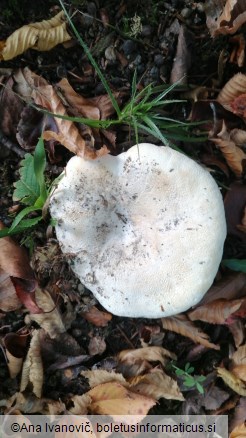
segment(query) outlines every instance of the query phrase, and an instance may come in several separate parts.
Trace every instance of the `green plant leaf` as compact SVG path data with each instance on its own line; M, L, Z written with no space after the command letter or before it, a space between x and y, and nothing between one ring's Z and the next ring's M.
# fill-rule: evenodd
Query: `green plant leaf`
M5 228L1 230L0 231L0 238L4 237L9 236L20 233L30 228L35 225L40 221L42 220L42 216L38 216L38 217L30 219L23 220L16 226L12 232L11 233L10 228Z
M222 264L230 269L235 271L239 271L245 273L246 273L246 259L238 260L240 259L224 259L222 262Z
M33 206L29 206L25 208L24 208L15 218L9 230L10 233L12 233L12 232L25 216L34 211L40 210L40 208L38 207Z
M196 376L195 378L197 382L202 382L206 380L206 377L204 376Z
M192 376L190 377L186 377L183 383L184 383L184 385L188 387L192 387L195 386L195 381L193 377Z
M200 394L204 394L204 389L200 383L196 382L196 387Z
M178 376L183 376L184 375L184 371L182 369L176 368L175 370L175 374Z
M39 185L34 172L34 156L28 153L21 162L20 175L20 180L14 183L15 189L13 195L13 201L20 201L27 205L33 205L39 196L40 192Z

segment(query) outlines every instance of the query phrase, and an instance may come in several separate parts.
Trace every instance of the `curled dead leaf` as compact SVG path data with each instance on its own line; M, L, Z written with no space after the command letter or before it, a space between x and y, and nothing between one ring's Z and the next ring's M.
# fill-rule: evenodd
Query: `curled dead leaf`
M217 21L217 29L214 30L213 36L230 34L234 34L246 21L246 0L227 0L222 13Z
M214 344L209 341L209 336L205 333L201 331L198 327L196 327L194 323L188 319L188 318L185 314L181 314L173 317L162 318L162 324L164 329L169 330L187 337L193 340L193 342L201 344L208 348L212 348L218 350L221 348L218 345Z
M46 51L50 50L57 45L71 39L71 38L66 29L66 24L64 20L64 12L62 11L49 20L44 20L41 22L32 23L24 26L18 29L11 35L7 39L4 43L4 45L0 55L2 60L9 60L21 54L30 48L40 51Z
M35 397L41 398L43 382L43 366L41 354L40 331L35 329L32 334L32 337L27 355L23 365L20 387L20 391L23 392L26 388L31 383L33 392L37 396Z
M15 333L8 333L4 338L3 342L6 349L6 356L8 360L7 365L9 370L10 378L14 378L18 375L21 370L24 356L25 356L25 352L27 343L27 335L19 335Z
M225 105L230 105L233 100L239 96L246 93L246 75L241 73L238 73L232 77L225 85L220 92L217 98L217 100L220 104Z
M216 144L216 146L220 149L224 156L228 165L237 177L240 178L243 172L243 161L246 160L246 155L240 147L238 147L232 139L230 134L227 130L225 123L223 121L222 131L217 134L217 138L210 139Z
M91 397L87 394L82 394L84 395L76 395L70 398L70 402L74 403L73 404L73 406L68 409L69 413L76 415L86 415L88 412L88 408L90 405L92 401Z
M44 330L44 331L48 333L51 338L55 338L60 334L65 332L66 330L60 314L51 296L48 291L40 289L41 288L37 287L36 292L36 297L37 303L39 307L43 313L37 314L32 314L27 315L25 319L27 323L31 321L37 322Z

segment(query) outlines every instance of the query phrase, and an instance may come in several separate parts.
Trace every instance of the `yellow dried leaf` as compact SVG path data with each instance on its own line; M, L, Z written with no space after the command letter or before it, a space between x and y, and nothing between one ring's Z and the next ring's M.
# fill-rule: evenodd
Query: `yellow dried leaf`
M226 161L228 165L237 177L241 177L243 170L242 162L246 159L246 155L243 150L239 148L231 138L227 130L224 121L223 123L222 130L217 136L217 138L213 138L211 139L219 148L223 154Z
M46 51L50 50L57 45L71 39L71 38L66 29L66 24L64 21L64 12L60 11L56 16L49 20L45 20L41 22L33 23L24 26L18 29L11 35L7 39L1 54L2 60L9 60L19 55L30 48L40 51Z
M90 371L82 371L81 374L89 380L89 384L91 388L93 388L98 385L109 382L119 382L124 386L128 386L128 385L124 377L119 373L111 372L104 370L96 370L92 371L88 370Z
M244 382L233 374L233 373L224 368L218 367L217 369L217 373L219 377L221 377L226 384L235 392L240 395L245 396L246 396L246 386Z
M245 438L246 436L246 424L244 423L243 423L240 425L235 427L232 431L229 436L229 438Z
M241 299L229 301L225 299L221 299L199 306L195 309L189 312L188 311L188 316L191 321L199 320L213 324L223 324L229 316L238 310L243 302L245 298L241 298Z
M205 333L200 330L193 322L189 320L187 316L183 314L172 317L162 318L162 324L164 329L169 330L187 337L191 339L196 343L202 344L206 347L211 348L218 350L221 348L218 345L214 344L209 341L209 336Z
M143 376L138 376L130 379L130 388L132 391L152 398L158 400L161 398L177 400L183 401L184 397L180 391L178 385L176 381L167 375L161 370L153 370L153 371Z
M246 75L241 73L238 73L232 77L225 85L220 92L217 98L217 101L223 105L227 105L231 103L234 99L242 94L246 93Z
M35 292L36 300L38 307L42 309L45 313L35 314L28 314L25 319L26 322L35 321L43 328L45 332L49 334L50 338L55 338L58 334L63 333L66 331L65 327L58 309L57 309L55 304L48 291L42 290L38 287L37 287Z
M137 394L129 390L117 382L107 382L109 383L102 384L95 387L86 394L92 398L92 403L89 408L93 414L106 415L131 415L146 416L150 408L154 406L157 402L154 399Z
M29 383L32 384L33 392L36 396L36 397L40 398L42 393L43 379L43 367L41 355L40 334L40 330L33 330L32 337L27 355L23 365L20 387L20 391L23 392L27 387Z
M153 346L147 347L131 350L125 350L121 351L118 355L118 361L126 363L129 365L133 364L138 361L159 362L164 366L167 362L167 358L172 358L170 359L176 360L176 355L165 349L161 347Z

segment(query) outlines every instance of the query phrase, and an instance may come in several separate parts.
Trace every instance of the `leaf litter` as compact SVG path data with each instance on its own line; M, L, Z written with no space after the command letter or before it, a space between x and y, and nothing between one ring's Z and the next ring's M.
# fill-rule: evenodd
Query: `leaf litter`
M110 414L134 412L143 417L158 403L179 403L179 412L190 407L197 396L199 409L223 411L225 403L234 410L230 438L244 436L245 366L245 274L240 271L246 258L245 243L245 123L245 75L235 69L245 61L241 56L243 40L236 36L230 41L231 61L236 63L232 75L228 77L226 62L216 89L212 83L207 87L200 83L197 77L189 78L189 72L193 70L190 41L196 33L195 27L188 36L184 18L176 31L179 36L176 54L168 74L162 68L162 58L156 58L161 81L188 75L185 82L195 88L203 87L203 92L196 94L190 118L204 120L209 119L209 141L204 145L199 144L200 154L189 148L189 152L207 166L223 188L228 229L228 239L225 246L225 259L234 260L233 264L222 264L216 281L199 304L188 312L158 321L134 321L112 316L98 305L72 274L58 249L54 249L52 238L46 242L40 231L32 256L33 273L22 247L9 238L1 239L0 277L1 341L9 362L5 366L13 390L1 389L1 405L7 413L14 406L22 412L61 413L68 411L73 414L102 413ZM93 69L82 60L83 68L54 81L39 68L27 67L26 50L31 47L36 50L59 50L59 44L72 39L62 12L50 19L21 27L1 42L2 59L8 60L23 52L25 64L1 77L1 131L21 149L32 152L42 131L49 160L48 178L52 177L54 163L60 162L62 167L67 156L77 154L88 159L93 159L110 151L116 154L120 151L119 144L123 132L98 129L55 117L51 114L103 120L114 116L114 109L109 98L102 90L96 94L79 91L78 83L86 83L91 90L96 84ZM229 38L242 26L246 18L243 5L235 0L213 2L205 1L207 25L215 42L222 34ZM174 371L173 365L185 369L190 356L196 371L204 380L204 398L193 389L185 387ZM31 168L32 154L25 156L20 169L20 177L15 187L12 209L27 196L38 196L38 186L34 194L22 186L32 178L32 172L23 173ZM110 61L107 54L105 66L106 74L110 62L117 63L127 71L134 65L134 51L129 53L116 43L116 58ZM162 41L162 56L170 53L165 38L172 38L173 21L168 12L169 25ZM123 85L117 86L114 95L119 104L129 91L129 84L127 79ZM110 21L107 6L101 13L106 34ZM210 352L214 366L212 371L204 358ZM57 402L57 388L61 388L61 381L65 384ZM20 380L20 386L13 385L16 375ZM186 49L187 57L182 58L182 46ZM12 312L16 312L17 320L13 325ZM62 338L67 340L67 350L63 347ZM47 110L50 114L43 115L39 108ZM53 387L50 380L50 372L54 375ZM195 5L192 13L199 19ZM235 44L239 45L239 52L235 51ZM152 43L147 37L146 44Z

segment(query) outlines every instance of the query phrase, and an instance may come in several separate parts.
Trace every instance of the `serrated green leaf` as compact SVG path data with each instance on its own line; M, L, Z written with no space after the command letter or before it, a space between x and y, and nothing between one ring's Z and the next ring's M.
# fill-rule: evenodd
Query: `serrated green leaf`
M246 273L246 259L238 260L240 259L224 259L222 262L222 264L230 269L235 271L239 271L245 273Z
M13 195L13 201L20 201L27 205L33 205L39 196L40 192L39 185L34 172L34 157L29 153L25 155L25 158L21 161L20 176L20 180L14 183L15 189Z
M38 207L33 206L29 206L25 208L15 217L15 218L9 230L12 234L12 232L25 216L34 211L40 210L40 208Z
M13 231L10 231L10 228L5 228L1 230L0 231L0 238L4 237L9 236L20 233L30 228L35 225L42 220L42 216L38 216L38 217L30 219L25 219L20 222L14 229Z

